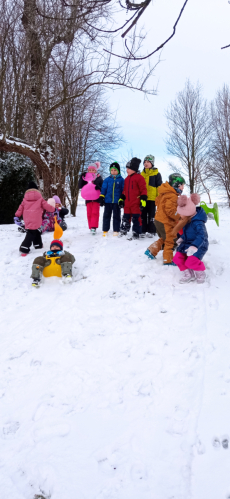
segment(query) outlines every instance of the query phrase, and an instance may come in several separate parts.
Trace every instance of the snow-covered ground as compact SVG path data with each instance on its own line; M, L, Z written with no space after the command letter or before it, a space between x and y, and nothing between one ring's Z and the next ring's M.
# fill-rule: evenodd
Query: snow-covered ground
M228 257L230 240L230 210L223 206L220 211L220 229L210 220L207 224L210 246L204 260L207 267L207 282L203 285L192 283L179 285L179 269L163 267L161 253L153 263L143 253L151 240L130 241L114 238L111 232L105 240L100 230L94 238L87 229L85 207L79 205L76 218L68 218L69 229L63 235L64 248L76 255L73 285L63 285L58 278L46 279L41 289L32 289L30 275L32 261L40 252L33 250L25 259L19 256L18 248L23 237L14 225L0 226L1 244L0 319L0 499L32 499L36 496L53 499L225 499L230 497L230 401L230 345L229 296L230 266ZM44 234L44 250L48 250L53 234Z

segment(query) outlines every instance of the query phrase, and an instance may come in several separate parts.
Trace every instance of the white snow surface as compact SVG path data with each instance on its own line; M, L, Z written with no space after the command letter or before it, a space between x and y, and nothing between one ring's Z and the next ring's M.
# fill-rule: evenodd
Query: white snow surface
M74 278L71 285L63 285L58 278L45 279L40 289L32 289L30 276L33 259L43 252L34 249L23 259L18 250L23 237L14 225L0 225L1 240L0 325L1 343L0 360L0 499L32 499L36 496L49 499L230 499L230 401L230 346L229 299L230 266L228 257L230 238L230 209L223 205L220 211L220 229L212 220L207 223L210 246L204 260L207 270L207 281L203 286L194 282L180 285L178 268L163 267L161 252L155 261L149 260L143 253L152 240L130 241L113 237L112 232L104 239L100 228L95 238L88 232L85 206L78 206L76 218L67 218L68 229L63 236L64 248L75 255ZM44 234L44 251L48 250L53 234Z

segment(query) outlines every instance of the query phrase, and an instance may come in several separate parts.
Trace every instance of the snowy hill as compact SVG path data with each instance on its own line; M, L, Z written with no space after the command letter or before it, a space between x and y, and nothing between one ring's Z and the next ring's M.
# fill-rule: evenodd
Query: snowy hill
M63 234L64 248L75 255L74 282L69 286L62 285L58 278L47 279L41 289L32 289L30 276L32 261L41 252L33 250L25 259L19 256L18 248L23 237L14 225L0 226L1 242L1 301L0 402L1 408L0 499L31 499L35 497L49 499L223 499L230 498L230 441L229 403L230 387L230 347L229 297L230 265L228 260L230 237L230 210L223 206L220 211L220 229L210 220L207 224L210 246L204 261L207 267L207 282L202 286L194 282L184 285L179 285L179 269L162 267L162 254L153 263L143 253L151 240L130 241L114 238L111 232L106 240L100 231L93 238L87 228L85 206L78 206L76 219L68 218L69 230ZM44 234L44 250L48 250L53 234Z

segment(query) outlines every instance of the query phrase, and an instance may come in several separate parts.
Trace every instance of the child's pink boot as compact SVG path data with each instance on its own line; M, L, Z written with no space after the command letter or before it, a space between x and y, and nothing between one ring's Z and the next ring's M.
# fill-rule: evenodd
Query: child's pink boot
M193 270L191 269L187 269L183 271L183 275L179 281L179 282L183 284L183 283L187 283L191 281L195 280L195 275Z
M204 283L206 278L205 271L195 271L195 276L198 284L200 284Z

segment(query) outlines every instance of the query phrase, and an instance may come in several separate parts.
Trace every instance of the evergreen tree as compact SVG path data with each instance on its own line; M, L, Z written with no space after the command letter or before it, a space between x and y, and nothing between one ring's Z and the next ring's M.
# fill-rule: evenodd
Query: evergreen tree
M22 201L29 182L31 180L35 180L35 174L33 165L31 161L20 154L12 153L6 154L1 152L0 157L0 224L9 224L13 223L13 218L18 207Z

